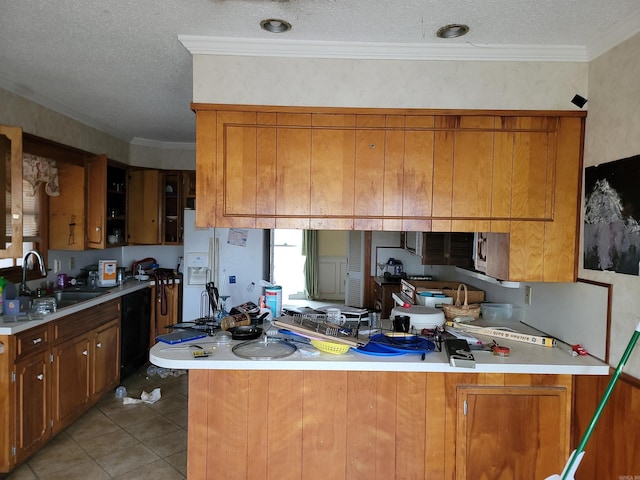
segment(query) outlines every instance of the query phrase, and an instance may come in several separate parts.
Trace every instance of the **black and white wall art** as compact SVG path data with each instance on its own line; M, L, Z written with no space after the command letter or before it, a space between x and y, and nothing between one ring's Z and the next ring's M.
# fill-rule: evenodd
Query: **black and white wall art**
M600 270L635 275L639 275L640 249L640 155L631 157L600 165L585 168L584 256L584 269Z

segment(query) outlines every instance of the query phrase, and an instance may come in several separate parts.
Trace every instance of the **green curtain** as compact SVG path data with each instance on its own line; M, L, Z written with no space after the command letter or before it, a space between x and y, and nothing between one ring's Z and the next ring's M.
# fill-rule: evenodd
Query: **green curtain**
M305 257L304 271L305 281L305 293L308 299L315 299L318 295L318 232L314 230L303 230L302 253Z

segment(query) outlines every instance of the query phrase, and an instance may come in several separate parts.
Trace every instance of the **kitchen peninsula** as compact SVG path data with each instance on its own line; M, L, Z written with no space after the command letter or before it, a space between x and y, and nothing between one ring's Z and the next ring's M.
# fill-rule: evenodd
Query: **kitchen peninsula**
M375 357L351 351L343 355L299 351L285 359L257 361L242 359L232 353L230 345L217 345L210 357L194 359L188 349L158 344L151 349L150 361L162 367L189 369L189 414L188 475L190 479L350 479L437 479L496 478L496 472L510 471L516 479L539 479L561 470L569 454L573 375L608 375L608 366L592 357L573 357L567 344L552 348L505 341L513 353L508 357L498 357L486 352L476 352L476 369L450 367L445 352L430 352L424 359L414 354L390 357ZM206 348L214 340L209 337L192 342Z

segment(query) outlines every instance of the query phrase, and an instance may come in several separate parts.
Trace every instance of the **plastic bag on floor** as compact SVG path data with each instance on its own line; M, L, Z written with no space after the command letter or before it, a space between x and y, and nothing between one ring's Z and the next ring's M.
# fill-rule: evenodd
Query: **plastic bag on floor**
M123 404L136 404L143 403L152 404L158 401L161 397L161 393L160 388L155 388L152 392L148 393L143 391L140 399L137 399L129 397L123 397Z

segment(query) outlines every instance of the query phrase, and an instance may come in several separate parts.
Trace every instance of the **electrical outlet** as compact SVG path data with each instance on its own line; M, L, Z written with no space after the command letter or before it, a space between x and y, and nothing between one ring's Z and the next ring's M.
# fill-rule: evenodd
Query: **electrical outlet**
M54 259L53 263L53 267L54 273L57 273L61 271L62 270L61 261L58 259Z
M532 301L532 287L530 286L525 286L525 304L530 305L531 305Z
M69 270L73 270L75 267L75 257L69 257L68 266L69 264Z

